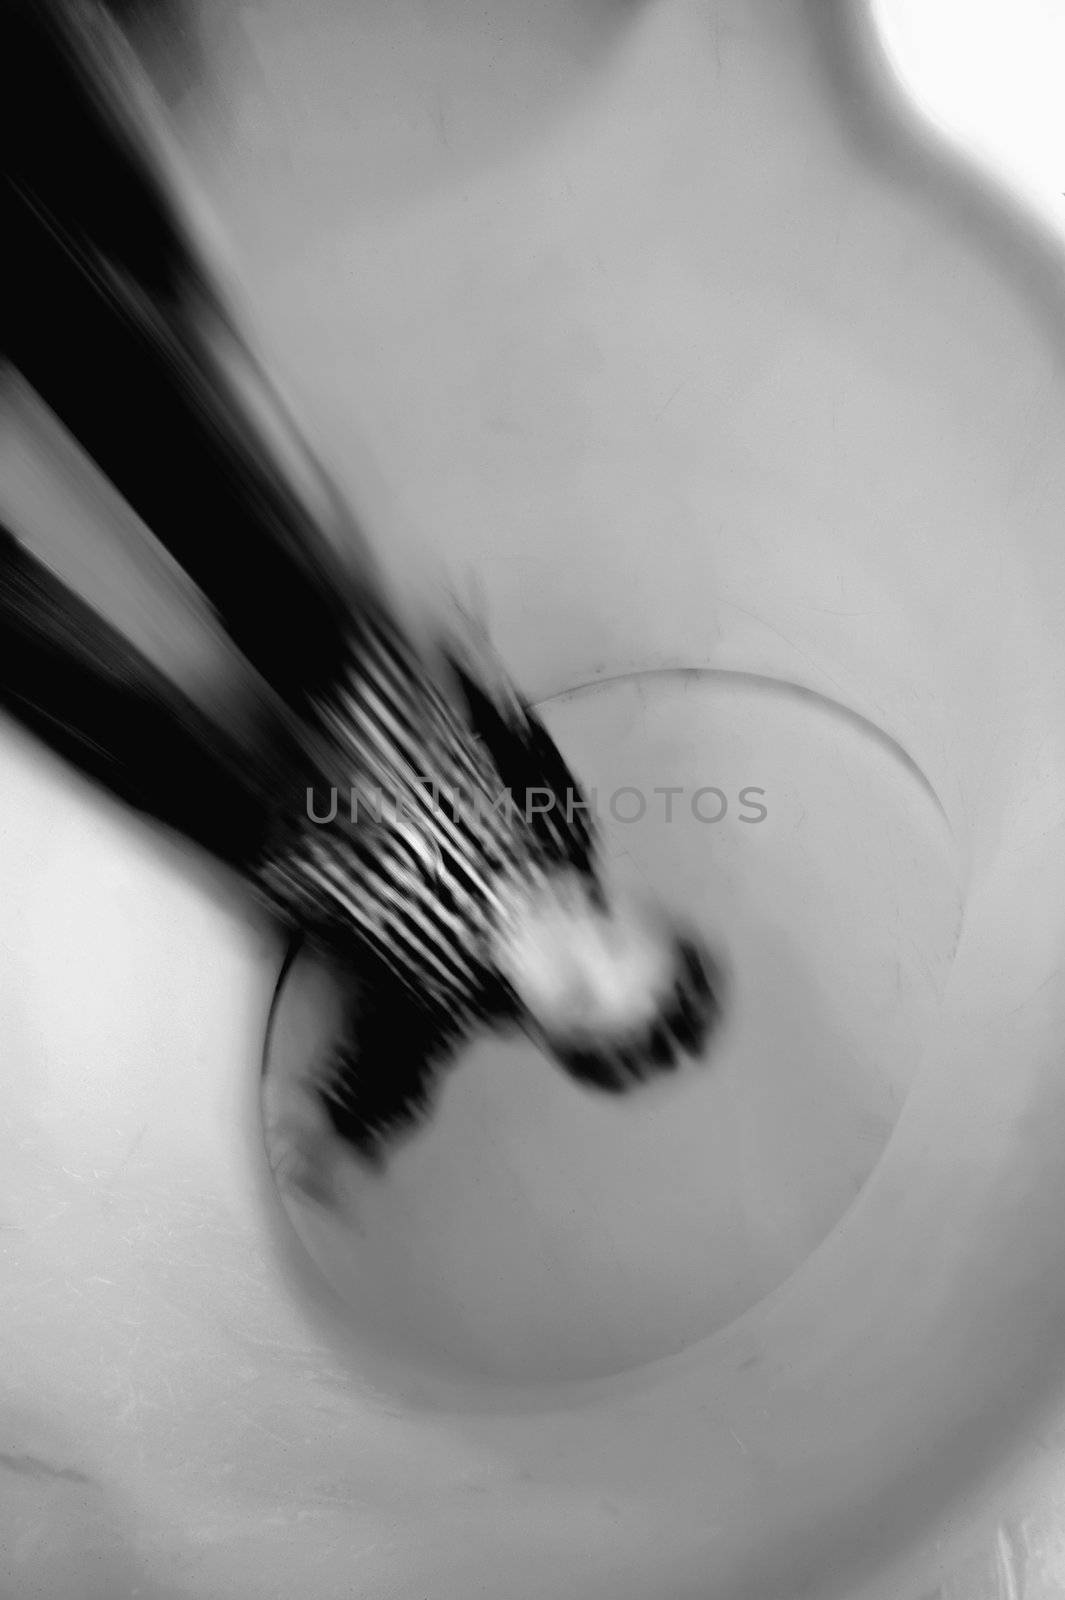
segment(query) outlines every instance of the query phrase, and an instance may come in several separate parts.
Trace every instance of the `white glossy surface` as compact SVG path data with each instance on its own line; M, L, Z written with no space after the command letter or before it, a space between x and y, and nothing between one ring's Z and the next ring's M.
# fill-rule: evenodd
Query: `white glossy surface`
M276 955L204 874L94 800L12 735L3 788L5 1123L3 1580L10 1592L65 1596L342 1596L609 1600L773 1600L1057 1595L1062 1585L1055 1526L1063 1448L1065 918L1063 308L1059 254L1024 215L943 154L895 98L861 11L850 4L664 0L642 7L370 7L246 7L224 50L225 140L211 182L235 229L254 314L339 469L388 535L397 572L420 542L481 573L506 657L535 693L632 670L698 665L795 681L865 716L912 755L944 802L967 882L965 915L953 967L892 1135L860 1195L791 1278L684 1354L607 1379L518 1391L444 1378L362 1331L322 1290L273 1202L257 1137L255 1071Z

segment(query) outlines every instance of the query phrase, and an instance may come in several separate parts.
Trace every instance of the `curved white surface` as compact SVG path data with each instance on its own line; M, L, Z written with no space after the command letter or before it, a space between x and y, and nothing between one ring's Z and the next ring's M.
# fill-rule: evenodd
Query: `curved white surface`
M521 1383L606 1376L678 1352L750 1308L802 1264L852 1202L883 1150L937 1018L957 942L963 893L956 842L934 798L892 747L831 703L768 679L717 672L655 672L590 685L541 708L562 749L579 768L600 818L609 870L632 894L654 894L699 931L727 964L723 1020L702 1062L622 1100L580 1089L525 1041L484 1041L445 1079L431 1127L395 1153L382 1179L349 1159L332 1174L340 1204L327 1210L288 1198L298 1232L351 1309L352 1326L477 1377ZM335 981L305 960L285 983L268 1044L267 1129L301 1113L300 1083L329 1051L338 1022Z
M5 1161L0 1182L4 1374L0 1572L10 1594L317 1597L740 1600L1057 1595L1063 1580L1053 1534L1065 1437L1065 1073L1065 769L1065 457L1061 256L1034 224L926 138L895 94L862 12L842 0L789 5L663 0L641 7L373 7L249 6L221 49L223 138L208 176L233 227L255 319L346 482L385 532L400 576L420 541L482 577L496 634L513 669L542 696L631 672L699 667L796 684L867 720L909 755L942 801L965 912L943 992L890 1068L909 1092L861 1194L824 1210L820 1244L724 1309L715 1332L673 1324L611 1377L564 1370L459 1374L383 1340L328 1290L294 1239L264 1172L255 1077L278 953L207 874L75 784L24 741L4 736ZM821 845L806 884L836 882L869 819L844 806L848 829ZM788 889L778 915L793 939L802 908ZM905 904L926 930L923 870ZM783 850L780 883L801 881ZM851 985L845 948L832 982Z

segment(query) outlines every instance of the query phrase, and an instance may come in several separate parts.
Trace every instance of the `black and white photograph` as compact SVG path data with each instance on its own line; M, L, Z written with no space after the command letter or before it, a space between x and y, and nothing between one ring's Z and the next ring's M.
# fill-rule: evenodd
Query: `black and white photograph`
M1065 0L0 0L0 1600L1065 1600Z

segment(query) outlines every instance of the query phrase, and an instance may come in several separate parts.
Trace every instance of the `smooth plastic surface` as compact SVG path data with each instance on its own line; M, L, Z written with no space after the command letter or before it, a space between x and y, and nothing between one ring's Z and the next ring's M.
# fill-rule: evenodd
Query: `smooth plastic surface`
M648 870L698 891L703 913L731 926L742 992L724 1061L639 1105L577 1108L539 1065L468 1063L434 1133L371 1199L338 1296L295 1238L265 1173L255 1075L278 953L199 869L75 785L22 740L8 739L3 792L4 1258L3 1583L11 1594L463 1599L688 1600L966 1600L1061 1593L1057 1519L1065 1440L1065 975L1065 454L1065 307L1059 243L949 154L901 100L863 9L839 0L521 6L270 4L243 8L218 45L219 100L198 158L234 236L253 317L336 465L410 584L419 547L482 579L494 633L515 673L544 698L603 681L552 712L578 763L675 769L712 744L710 783L764 785L770 818L699 856L677 830L645 834ZM529 1287L515 1264L518 1200L504 1197L504 1155L542 1205L521 1248L555 1241ZM455 1182L457 1151L487 1190L484 1208ZM574 1223L548 1211L539 1173L569 1197Z

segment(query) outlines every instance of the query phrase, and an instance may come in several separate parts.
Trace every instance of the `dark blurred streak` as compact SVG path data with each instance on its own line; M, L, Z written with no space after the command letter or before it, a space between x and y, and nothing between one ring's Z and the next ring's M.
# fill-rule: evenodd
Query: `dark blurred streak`
M284 784L286 733L279 724L243 740L216 724L112 627L52 575L10 535L0 529L0 705L53 750L125 804L191 840L228 865L246 872L264 847L272 798Z
M233 349L251 374L258 374L169 193L116 66L88 8L14 3L5 11L5 183L2 221L7 254L3 352L47 403L152 532L203 591L232 640L283 699L299 710L310 692L336 675L343 629L345 579L331 546L285 475L225 373L219 351Z
M101 0L102 7L126 36L149 74L158 93L169 106L173 107L202 85L209 72L199 6L195 0ZM224 9L228 0L214 0L216 9Z

